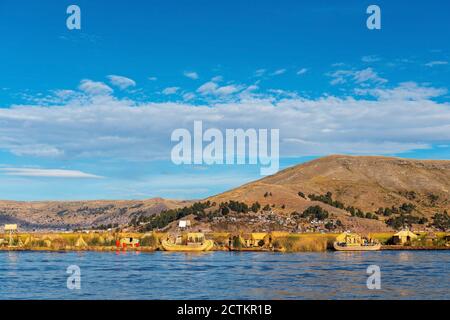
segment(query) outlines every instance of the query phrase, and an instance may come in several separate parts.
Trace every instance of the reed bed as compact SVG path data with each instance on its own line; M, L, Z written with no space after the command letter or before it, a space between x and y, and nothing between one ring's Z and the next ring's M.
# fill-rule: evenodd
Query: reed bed
M289 252L321 252L326 251L330 244L331 239L328 237L320 235L288 235L290 236L276 238L273 242L273 247L278 250Z

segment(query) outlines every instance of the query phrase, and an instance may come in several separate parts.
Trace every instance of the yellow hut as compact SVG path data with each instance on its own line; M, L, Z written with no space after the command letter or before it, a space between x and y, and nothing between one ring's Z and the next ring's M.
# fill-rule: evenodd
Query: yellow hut
M186 242L187 244L192 243L203 243L205 240L205 236L203 233L199 232L190 232L186 234L185 239L186 237Z
M265 245L267 241L266 241L268 233L251 233L249 234L244 234L243 239L243 241L246 247L257 247Z
M118 243L118 247L126 248L127 247L139 247L140 243L140 241L138 238L128 237L124 237L126 238L121 238Z
M80 235L78 239L76 240L75 245L77 247L86 247L87 245L87 244L81 235Z
M395 244L399 244L403 245L404 244L409 243L413 240L418 238L418 236L409 230L408 229L404 229L394 234L393 239L393 243Z
M343 233L342 233L336 237L336 242L341 244L344 243L348 246L355 245L361 245L363 241L361 236L355 233L345 232Z

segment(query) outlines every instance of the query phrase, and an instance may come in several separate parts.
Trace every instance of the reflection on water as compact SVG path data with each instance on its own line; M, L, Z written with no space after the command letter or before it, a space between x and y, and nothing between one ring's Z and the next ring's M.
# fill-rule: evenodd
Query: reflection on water
M95 252L73 252L67 253L45 252L0 252L0 299L450 299L450 251L381 251L377 252L353 252L300 253L296 254L241 252L173 253L166 252L144 253L122 252L111 253ZM66 267L74 264L81 268L81 290L70 291L66 286ZM369 290L366 286L367 275L366 270L369 265L380 265L382 290Z

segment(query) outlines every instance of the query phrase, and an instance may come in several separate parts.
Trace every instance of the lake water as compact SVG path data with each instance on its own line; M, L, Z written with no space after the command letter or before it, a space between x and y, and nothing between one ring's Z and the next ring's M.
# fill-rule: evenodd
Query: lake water
M93 252L0 252L0 299L450 299L450 251L381 251L355 253L339 252L286 254L282 253L221 252L191 253L175 253L163 252L145 253L125 252L115 253ZM381 290L368 290L366 283L368 276L366 272L369 265L378 265L381 270ZM67 288L67 270L68 265L78 265L81 271L81 290L71 290Z

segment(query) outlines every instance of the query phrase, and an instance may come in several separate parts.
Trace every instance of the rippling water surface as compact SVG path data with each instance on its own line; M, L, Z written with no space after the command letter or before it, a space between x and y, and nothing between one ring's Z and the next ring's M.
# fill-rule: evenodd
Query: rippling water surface
M0 252L0 299L374 299L450 299L450 251L381 251L353 253L339 252L285 254L281 253L221 252L209 252L196 254L159 252L151 253L136 253L72 252L66 253L44 252ZM369 290L366 285L367 275L366 270L369 265L378 265L381 269L381 290ZM68 290L66 284L68 275L65 271L69 265L78 265L81 270L81 290Z

